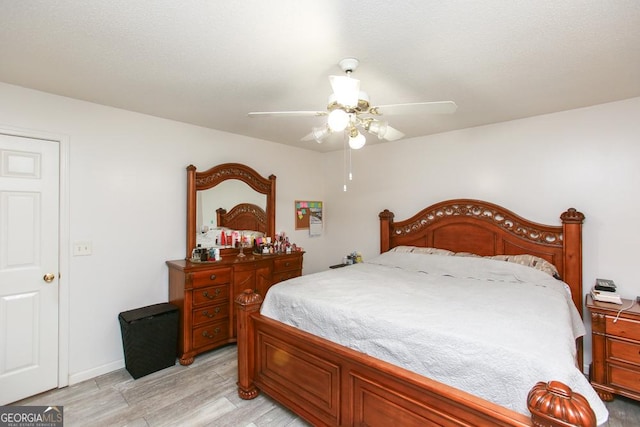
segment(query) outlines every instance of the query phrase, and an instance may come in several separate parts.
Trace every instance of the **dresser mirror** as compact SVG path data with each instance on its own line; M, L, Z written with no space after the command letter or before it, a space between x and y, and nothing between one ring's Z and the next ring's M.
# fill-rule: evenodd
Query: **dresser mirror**
M263 177L253 169L245 165L237 163L225 163L211 168L202 172L197 171L195 166L191 165L187 167L187 249L186 259L190 259L193 250L196 246L197 235L204 227L221 226L221 213L233 212L233 208L239 208L245 214L252 216L258 212L260 225L255 227L257 231L262 231L268 236L273 236L275 232L275 176Z
M220 183L214 187L196 192L196 223L197 231L202 231L202 227L219 227L223 226L217 217L217 212L223 209L229 211L234 207L243 204L252 204L266 212L266 195L257 192L244 182L236 179L230 179Z

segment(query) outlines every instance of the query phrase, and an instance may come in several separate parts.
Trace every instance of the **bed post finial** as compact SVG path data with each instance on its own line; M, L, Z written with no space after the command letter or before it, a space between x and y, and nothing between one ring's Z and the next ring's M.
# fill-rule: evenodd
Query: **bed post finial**
M569 208L568 210L563 213L560 217L563 223L577 223L582 224L585 218L584 214L578 211L574 208Z
M262 297L251 289L245 289L242 294L238 295L235 299L238 317L237 322L237 340L238 362L238 394L241 399L248 400L257 397L258 391L253 381L255 358L254 326L251 317L252 313L258 312L263 301Z
M387 252L390 248L390 244L391 230L393 223L394 213L386 209L379 213L380 225L380 253Z
M527 401L529 409L532 415L531 419L534 425L538 427L559 426L571 426L596 427L596 416L585 397L580 394L574 392L566 385L560 382L554 381L547 382L549 383L539 382L530 390Z

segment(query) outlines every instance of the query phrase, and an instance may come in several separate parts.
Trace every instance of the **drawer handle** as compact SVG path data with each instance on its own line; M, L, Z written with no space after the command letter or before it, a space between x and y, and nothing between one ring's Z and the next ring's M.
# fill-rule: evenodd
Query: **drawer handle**
M211 274L210 276L210 280L212 280L212 281L216 279L216 274Z
M210 295L207 290L203 292L203 296L204 296L209 299L215 299L218 295L219 297L220 292L221 292L220 288L216 288L214 293L216 294L214 295Z
M290 262L285 262L285 267L289 267L290 266Z
M216 327L214 330L214 335L212 335L206 330L202 332L202 336L210 339L215 338L215 336L219 334L221 331L220 327Z
M209 313L206 309L204 312L201 313L206 317L211 318L215 317L219 313L221 309L220 307L216 307L213 314Z

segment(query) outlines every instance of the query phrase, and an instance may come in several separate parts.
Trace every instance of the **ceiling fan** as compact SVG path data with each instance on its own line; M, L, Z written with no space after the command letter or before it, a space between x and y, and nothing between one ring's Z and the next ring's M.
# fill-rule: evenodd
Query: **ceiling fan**
M371 106L368 95L360 89L360 81L350 76L358 68L359 62L356 58L346 58L337 63L346 74L342 76L330 75L329 80L334 93L330 96L326 111L290 111L252 112L248 113L249 117L327 116L327 123L322 126L312 128L311 132L300 140L307 141L314 140L320 143L332 133L343 132L349 139L349 146L353 149L358 149L364 146L366 140L363 131L376 135L380 139L391 141L399 140L405 136L402 132L388 125L386 121L379 119L384 115L415 114L447 114L456 112L457 106L454 101L424 102Z

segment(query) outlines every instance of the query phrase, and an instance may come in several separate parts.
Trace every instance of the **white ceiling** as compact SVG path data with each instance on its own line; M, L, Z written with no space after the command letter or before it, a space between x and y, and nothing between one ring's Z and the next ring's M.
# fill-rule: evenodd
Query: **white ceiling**
M423 0L401 1L375 0L236 0L108 0L0 0L0 81L48 92L271 141L321 151L342 149L342 140L319 143L299 140L324 118L247 118L248 111L324 110L331 90L327 76L342 73L336 62L345 57L358 57L361 65L354 74L375 105L425 101L454 100L460 107L454 115L396 116L388 118L390 125L413 137L565 110L640 96L640 0ZM378 139L369 135L369 144Z

